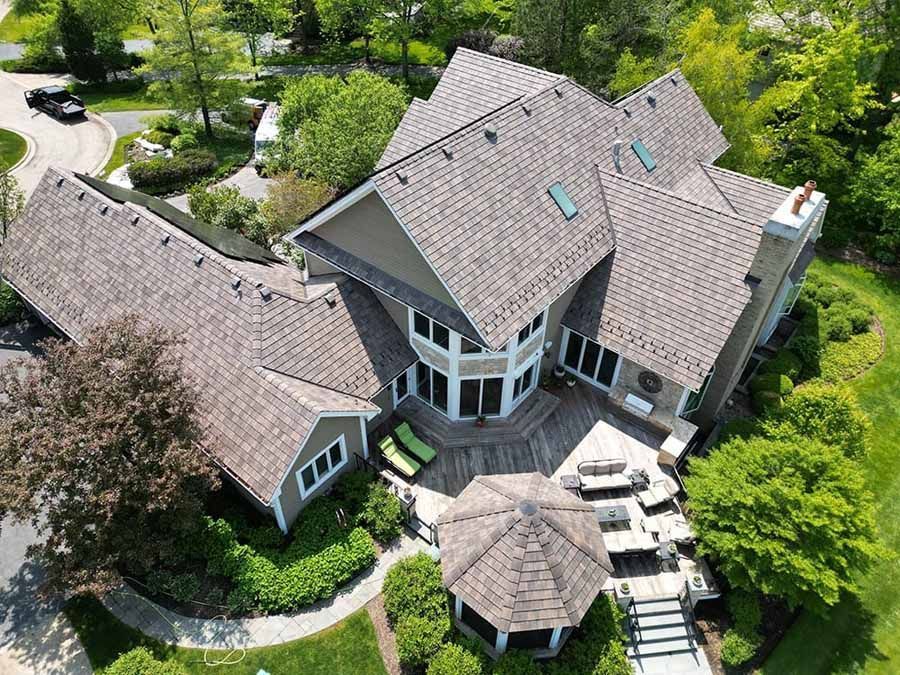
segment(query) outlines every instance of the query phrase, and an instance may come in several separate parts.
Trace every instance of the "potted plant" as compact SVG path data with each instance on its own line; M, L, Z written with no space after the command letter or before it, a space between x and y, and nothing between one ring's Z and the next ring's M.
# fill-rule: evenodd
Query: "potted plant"
M630 595L630 584L627 582L622 582L619 586L619 590L622 595Z
M575 386L576 382L576 377L572 374L570 373L566 375L565 380L567 386L571 388Z
M475 425L478 427L484 427L486 424L487 418L483 415L479 415L476 419Z
M677 546L674 542L670 542L667 547L668 552L672 555L676 555L678 552Z
M565 371L562 365L558 363L554 366L553 373L554 377L558 379L562 379L565 375Z
M692 576L692 582L695 587L700 588L703 584L703 580L701 576L702 575L696 574Z

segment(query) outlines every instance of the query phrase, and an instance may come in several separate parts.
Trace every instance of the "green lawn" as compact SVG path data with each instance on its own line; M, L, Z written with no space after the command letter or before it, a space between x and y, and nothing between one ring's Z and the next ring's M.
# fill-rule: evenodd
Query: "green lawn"
M349 43L326 46L316 54L281 54L264 57L259 61L264 65L315 65L349 63L363 59L365 55L363 39L357 39ZM433 41L411 40L409 44L409 64L445 66L447 61L442 46ZM389 64L399 64L401 60L401 50L398 42L379 40L372 40L370 44L370 53L371 57Z
M219 666L213 669L203 662L203 650L178 648L158 642L121 623L95 599L81 597L69 601L63 611L72 623L95 671L99 674L122 653L139 646L147 647L160 659L177 661L183 663L190 674L223 673L227 675L255 675L261 668L276 675L290 673L310 675L386 675L373 626L366 610L360 610L335 626L309 637L274 647L249 650L239 664ZM224 657L226 653L212 651L207 655L211 659Z
M21 43L34 32L41 19L42 15L38 13L20 15L11 9L0 23L0 42L12 42ZM123 39L139 39L151 37L149 29L145 22L139 22L126 29L122 36Z
M27 152L27 143L25 139L17 133L4 129L0 129L0 170L9 168L16 164Z
M878 502L880 533L892 555L860 579L861 592L859 598L847 598L824 618L804 612L760 672L769 675L832 673L856 673L891 674L900 672L900 574L897 566L900 553L900 416L900 279L880 275L855 265L828 260L817 259L813 268L823 278L855 291L861 300L873 307L884 326L886 337L886 355L863 376L849 383L872 421L874 429L871 453L863 464L869 486Z
M100 174L100 178L106 179L116 169L124 165L125 161L124 151L126 147L139 136L141 135L141 132L135 132L135 133L117 138L112 155Z
M76 95L82 98L90 111L97 113L137 110L157 110L166 109L166 104L155 99L150 96L146 85L128 91L118 83L113 82L108 84L94 85L88 85L80 84L71 88Z

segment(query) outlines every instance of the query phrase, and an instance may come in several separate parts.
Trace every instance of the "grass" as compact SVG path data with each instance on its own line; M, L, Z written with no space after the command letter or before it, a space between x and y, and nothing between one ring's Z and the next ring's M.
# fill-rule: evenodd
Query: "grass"
M249 650L239 664L218 666L214 671L234 675L253 675L262 669L272 673L302 673L306 675L386 675L373 625L366 611L361 609L333 627L309 637L272 647ZM147 647L158 659L180 662L190 674L210 673L212 669L203 662L203 650L176 647L159 642L120 622L93 597L78 597L69 601L63 610L74 627L95 672L100 674L122 653L139 646ZM210 651L208 656L210 660L226 656L228 652Z
M860 592L858 597L847 597L825 617L804 612L760 671L766 675L783 675L829 673L868 673L880 675L900 672L900 576L897 572L897 562L900 551L900 454L897 450L900 434L900 281L848 263L818 259L812 268L824 279L855 291L861 300L871 306L882 321L886 337L885 356L862 376L848 383L872 421L874 429L871 452L862 465L870 489L875 496L879 511L878 521L882 539L892 555L859 578Z
M281 54L264 57L259 62L264 65L317 65L351 63L363 59L365 55L363 39L358 39L348 43L324 46L319 52L312 54ZM444 66L447 61L442 47L436 43L412 39L409 44L409 63L413 65L427 65ZM370 57L388 64L401 64L401 49L399 43L385 40L372 40L370 44Z
M34 32L43 17L40 13L26 14L18 14L12 8L0 23L0 42L22 43ZM144 39L152 36L146 23L137 23L125 29L121 39Z
M16 164L27 153L27 143L25 139L17 133L4 129L0 129L0 170L9 168Z
M113 171L124 165L125 161L125 148L134 141L137 137L141 135L140 131L128 135L117 138L111 157L101 172L100 177L104 179L108 178Z
M90 85L80 84L72 88L75 94L83 99L89 110L96 113L129 111L134 110L157 110L166 109L167 105L151 97L146 83L138 88L122 86L122 83L112 82L111 83Z

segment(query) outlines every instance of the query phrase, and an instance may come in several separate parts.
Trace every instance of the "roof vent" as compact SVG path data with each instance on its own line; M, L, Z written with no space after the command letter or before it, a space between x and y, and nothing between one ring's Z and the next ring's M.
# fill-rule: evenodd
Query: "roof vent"
M137 224L139 221L139 216L136 215L132 217L131 222L132 225L137 225Z
M617 139L613 144L612 151L613 157L613 161L615 168L618 173L621 173L620 154L621 147L623 142Z
M521 107L523 111L526 115L530 115L532 111L531 105L527 103L523 103Z
M655 107L656 103L656 98L653 94L648 94L646 98L648 103L651 107Z
M170 239L170 234L166 233L162 235L161 239L161 243L164 245L168 244L168 243Z
M408 180L408 173L402 169L398 169L395 173L396 177L402 184L406 184Z
M554 90L555 94L556 92L557 97L562 98L563 96L562 89L559 87L555 87Z
M631 117L631 113L628 107L624 107L623 110L626 116L626 117L630 118Z
M266 286L261 286L259 290L260 295L263 300L268 301L271 297L271 290Z
M754 288L760 285L762 280L758 277L752 275L748 273L745 275L744 280L747 284Z
M81 190L78 195L78 197L77 197L79 201L83 200L86 194L84 190Z
M108 209L108 205L102 204L98 209L100 213L104 215L107 213Z
M453 158L453 153L452 149L448 147L444 147L442 150L445 157L448 160Z
M65 179L61 177L60 176L56 182L57 187L61 187L64 183Z
M678 82L675 75L672 75L670 79L670 80L672 84L673 85L677 86Z
M492 123L489 123L484 126L484 133L487 139L494 141L497 139L497 134L498 134L496 125Z
M524 500L520 502L518 509L522 515L528 516L532 516L536 514L538 510L538 506L534 501L528 500Z
M330 308L334 308L337 304L337 300L334 294L332 293L325 296L324 299L326 303Z
M193 262L198 266L201 264L204 258L203 254L199 253L198 253L193 256Z
M241 278L235 275L231 277L231 281L230 282L232 289L236 290L240 287L241 283Z

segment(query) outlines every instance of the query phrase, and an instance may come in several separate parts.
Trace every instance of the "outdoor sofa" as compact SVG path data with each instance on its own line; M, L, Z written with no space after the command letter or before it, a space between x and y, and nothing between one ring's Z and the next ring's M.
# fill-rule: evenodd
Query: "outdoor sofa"
M631 482L624 472L627 466L627 460L622 457L615 457L606 459L588 460L579 463L577 470L582 492L631 488Z

